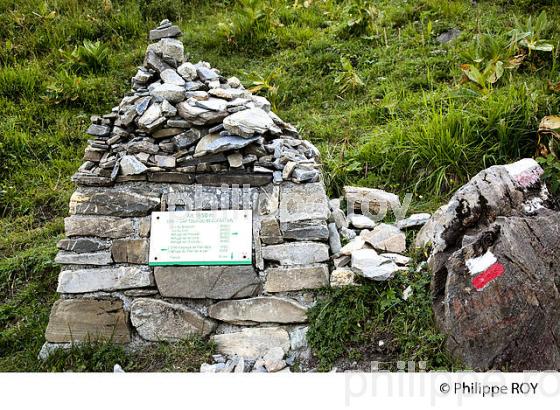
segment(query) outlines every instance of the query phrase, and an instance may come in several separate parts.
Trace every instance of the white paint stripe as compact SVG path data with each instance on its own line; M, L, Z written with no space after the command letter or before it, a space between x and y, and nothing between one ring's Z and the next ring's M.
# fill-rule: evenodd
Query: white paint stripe
M497 262L497 259L489 249L486 253L478 257L473 258L466 260L466 265L472 275L474 275L482 272L489 268L492 265Z
M540 168L539 164L535 160L531 158L525 158L510 164L506 164L505 167L508 173L513 177L520 175L524 173L530 172L537 168Z

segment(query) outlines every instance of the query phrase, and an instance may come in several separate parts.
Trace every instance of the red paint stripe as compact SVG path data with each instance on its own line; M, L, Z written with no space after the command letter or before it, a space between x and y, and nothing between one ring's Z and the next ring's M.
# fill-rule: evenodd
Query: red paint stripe
M496 262L483 272L479 274L472 279L472 283L474 287L478 290L480 290L486 286L490 282L503 274L505 270L504 266L500 263Z

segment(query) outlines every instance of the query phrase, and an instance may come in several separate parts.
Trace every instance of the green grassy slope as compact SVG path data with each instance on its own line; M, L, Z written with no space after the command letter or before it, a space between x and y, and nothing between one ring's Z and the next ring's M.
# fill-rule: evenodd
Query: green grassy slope
M160 19L168 17L181 26L186 50L194 61L205 59L228 75L235 75L272 101L276 113L296 126L321 149L329 191L335 196L347 182L383 188L399 193L414 192L413 209L433 209L469 178L484 167L535 153L536 129L541 116L558 112L559 97L546 84L560 81L557 65L560 7L552 1L505 0L480 2L425 0L381 0L369 2L354 0L193 1L165 0L156 1L0 0L0 370L44 369L35 359L55 294L57 268L52 261L73 186L68 179L80 164L87 138L84 134L90 115L108 112L123 96L147 45L147 33ZM527 39L538 47L546 41L554 46L553 52L532 50L518 67L513 56L527 52L527 46L511 39L513 30L532 33ZM356 339L367 315L380 307L367 305L362 318L349 325L347 340ZM441 45L435 37L452 27L463 31L452 43ZM461 64L470 64L488 72L478 75L470 68L472 81L462 82ZM364 294L349 292L344 301L359 303ZM327 362L342 352L324 351L323 358ZM400 352L409 351L404 333ZM544 9L547 18L536 18ZM432 325L425 320L423 329Z

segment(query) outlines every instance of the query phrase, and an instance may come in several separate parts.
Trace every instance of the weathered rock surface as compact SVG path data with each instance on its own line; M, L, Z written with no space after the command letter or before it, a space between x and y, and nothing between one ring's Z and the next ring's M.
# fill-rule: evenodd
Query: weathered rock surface
M306 321L306 308L293 300L277 297L263 297L265 296L246 299L221 301L211 306L208 311L210 317L223 321L236 324L275 323L301 323Z
M290 339L287 331L279 327L267 327L265 328L246 328L239 332L215 335L211 339L216 343L218 351L228 355L237 355L246 358L250 360L254 360L265 354L271 349L275 347L281 347L286 353L290 347Z
M57 246L59 249L76 253L89 253L108 249L111 247L111 243L107 240L98 239L94 238L77 238L75 239L63 239L58 242Z
M265 246L262 250L262 255L264 259L278 261L282 265L302 265L323 262L329 259L329 249L328 245L314 242L305 242L292 243L286 243L282 244Z
M397 253L403 253L406 249L406 235L395 226L387 224L378 224L371 232L364 231L359 235L374 248L381 251Z
M296 222L306 220L311 220L326 221L330 213L326 194L322 183L310 183L302 185L298 184L287 183L282 185L280 192L280 200L279 217L281 223Z
M169 303L164 301L155 299L140 298L134 300L131 306L131 311L130 316L132 324L140 336L144 339L150 341L175 341L187 338L193 335L199 335L206 336L214 331L216 324L212 321L206 318L194 310L182 305Z
M72 265L76 264L81 265L107 265L112 263L113 261L111 256L111 252L107 251L94 252L88 253L77 253L64 251L60 251L55 258L55 262L59 264L68 264Z
M149 246L149 241L146 239L117 239L113 241L111 250L113 259L115 263L148 264Z
M352 269L360 275L369 279L380 281L386 280L392 277L399 268L391 259L385 258L379 255L372 249L361 249L352 252L351 258L351 263Z
M55 343L82 341L109 340L116 343L126 343L130 341L130 331L127 324L127 317L121 301L98 300L92 299L62 299L55 302L52 309L45 335L47 341Z
M110 291L123 289L140 288L154 285L153 276L150 269L146 266L122 266L120 267L111 267L71 270L63 270L59 276L57 292L62 293L79 293L92 292L102 290Z
M560 253L553 251L560 248L560 214L547 202L547 193L539 178L542 170L535 161L527 159L505 166L495 166L482 171L454 195L446 208L433 217L430 242L434 245L428 264L433 273L432 287L436 321L448 336L447 343L449 350L468 366L478 370L506 368L510 371L560 369L560 294L558 289L560 266Z
M160 266L153 269L157 286L162 296L169 297L203 299L226 299L250 297L256 295L260 287L260 282L252 266Z
M130 155L126 155L121 159L120 164L120 170L121 174L126 176L129 175L136 175L145 173L147 171L147 167L142 163L135 157Z
M381 190L377 189L358 187L344 186L344 194L349 210L354 209L371 212L371 213L375 214L400 207L400 201L397 195Z
M160 195L149 191L141 192L136 192L131 190L121 191L114 189L107 189L100 191L89 189L77 189L71 197L69 206L71 214L98 215L116 216L120 217L143 216L156 209L160 204Z
M259 108L252 108L235 113L224 119L224 128L232 134L244 137L250 137L256 134L263 134L268 131L278 134L282 132L281 131L266 112Z
M347 219L350 224L354 227L360 229L371 229L375 227L376 223L371 219L364 215L356 214L353 213L349 215Z
M330 278L330 287L341 287L346 286L353 285L355 281L355 274L351 269L347 268L339 268L332 271Z
M64 219L65 229L66 235L70 237L75 236L92 236L102 238L118 238L130 236L134 233L133 219L129 218L107 217L99 217L75 215Z
M396 222L395 226L400 229L405 229L419 227L423 226L427 223L431 216L429 213L421 213L415 214L409 216L408 218L402 219Z
M328 266L324 264L315 264L317 265L281 267L270 268L266 270L266 278L264 290L269 293L303 290L304 289L316 289L328 286L329 280L329 273Z

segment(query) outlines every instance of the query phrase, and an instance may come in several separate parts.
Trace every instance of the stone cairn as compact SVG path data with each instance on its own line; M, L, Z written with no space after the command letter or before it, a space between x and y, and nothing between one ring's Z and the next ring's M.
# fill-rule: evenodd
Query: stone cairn
M389 278L408 259L396 253L405 251L405 236L395 225L377 225L367 217L352 213L348 220L338 200L327 200L319 166L319 151L309 142L300 138L296 129L273 113L269 101L246 90L236 77L225 78L206 62L186 62L180 29L166 20L152 31L144 62L132 79L132 90L109 114L93 117L83 163L72 179L78 186L70 201L70 216L65 219L66 239L60 240L56 262L62 265L57 291L62 295L52 308L42 355L54 349L85 340L106 339L135 346L146 342L177 341L195 334L211 337L222 354L215 358L216 363L204 365L202 371L249 371L251 363L254 371L280 371L300 354L310 355L305 342L306 310L315 303L317 288L353 284L355 272L380 281ZM213 209L253 209L253 265L232 266L148 266L151 211L208 210ZM346 187L348 203L399 201L397 197L384 191ZM350 243L342 248L340 233ZM392 253L378 255L374 248ZM360 236L350 226L362 229ZM330 275L333 259L336 270Z

